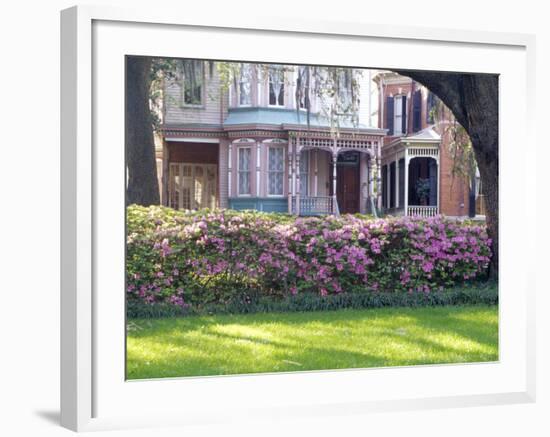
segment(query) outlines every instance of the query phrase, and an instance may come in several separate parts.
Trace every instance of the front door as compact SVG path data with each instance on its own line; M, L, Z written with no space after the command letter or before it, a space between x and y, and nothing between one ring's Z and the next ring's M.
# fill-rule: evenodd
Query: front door
M337 165L337 200L340 212L353 214L359 212L359 159L358 155L350 155L348 156L344 155Z

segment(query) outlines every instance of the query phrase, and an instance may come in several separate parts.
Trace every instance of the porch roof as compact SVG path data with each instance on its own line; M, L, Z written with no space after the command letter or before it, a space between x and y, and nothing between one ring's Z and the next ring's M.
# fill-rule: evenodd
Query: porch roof
M392 141L388 146L392 146L400 143L404 144L411 143L429 143L436 144L441 142L441 137L435 130L432 126L430 126L415 133L410 135L399 137Z
M223 124L224 128L232 128L242 126L248 126L267 125L276 126L282 129L307 127L307 115L305 110L296 111L295 109L264 107L242 107L228 109L228 115ZM362 124L354 125L348 117L340 120L340 129L350 129L372 133L382 131L380 129ZM330 121L325 117L317 113L311 113L309 126L313 128L319 128L330 129Z

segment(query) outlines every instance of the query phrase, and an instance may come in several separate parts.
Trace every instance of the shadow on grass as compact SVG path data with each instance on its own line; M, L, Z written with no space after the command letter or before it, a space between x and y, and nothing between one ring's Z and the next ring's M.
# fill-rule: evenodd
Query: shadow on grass
M325 313L285 313L190 318L143 322L149 326L130 334L144 349L141 353L135 348L129 348L129 362L128 373L130 378L144 378L184 376L198 376L247 373L334 369L429 364L492 361L496 360L496 345L498 341L498 324L464 318L462 309L440 309L436 311L412 309L364 311L344 311ZM152 366L143 365L149 351L160 351ZM471 308L471 315L477 312L476 308Z

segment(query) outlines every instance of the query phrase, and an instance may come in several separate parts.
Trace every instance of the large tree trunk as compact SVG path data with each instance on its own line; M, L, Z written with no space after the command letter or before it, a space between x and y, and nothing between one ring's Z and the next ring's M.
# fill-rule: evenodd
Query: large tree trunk
M128 176L127 183L127 204L138 204L146 206L160 203L159 188L158 184L152 121L149 104L151 61L150 57L132 57L128 56L126 62L126 130L125 141Z
M447 107L451 110L458 121L467 131L471 139L477 163L479 168L485 196L487 211L487 228L489 236L492 240L492 249L493 253L490 269L490 275L494 278L498 278L498 178L499 174L498 137L499 122L498 115L498 76L491 74L475 74L432 72L399 70L399 74L405 75L424 85L439 97Z

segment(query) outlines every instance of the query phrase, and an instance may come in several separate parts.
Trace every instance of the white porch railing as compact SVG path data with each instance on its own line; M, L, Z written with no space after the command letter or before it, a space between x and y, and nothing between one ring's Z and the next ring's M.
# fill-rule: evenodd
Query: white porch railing
M408 208L407 215L411 216L432 217L437 215L438 213L438 207L436 206L429 206L413 205L409 205Z
M300 196L299 205L300 203L299 214L302 215L320 215L333 214L334 211L333 206L333 196ZM295 197L293 197L292 201L293 211L295 214L296 212L295 204L296 205ZM337 214L337 207L336 212Z

